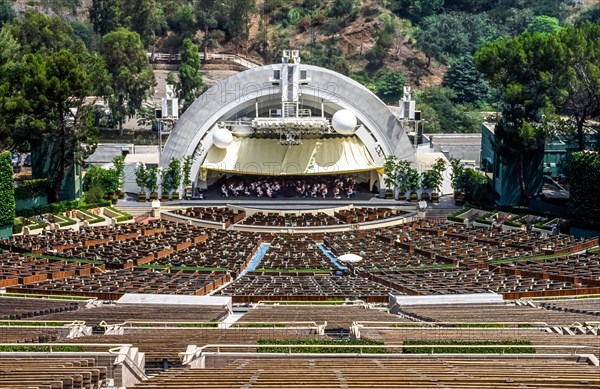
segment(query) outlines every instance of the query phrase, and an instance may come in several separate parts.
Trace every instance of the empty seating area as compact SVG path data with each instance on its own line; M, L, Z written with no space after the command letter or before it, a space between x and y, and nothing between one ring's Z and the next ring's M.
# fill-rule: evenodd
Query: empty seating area
M358 306L335 305L329 306L307 305L297 306L275 305L263 305L261 304L249 310L236 322L242 325L245 323L283 322L306 321L313 321L319 324L327 323L327 329L331 328L336 329L340 328L349 329L354 321L370 321L393 322L411 322L410 320L385 312Z
M508 304L488 304L454 305L400 306L400 311L403 313L420 320L432 322L460 322L483 323L500 323L513 322L528 323L541 322L551 325L570 325L577 322L583 323L592 319L590 316L576 313L544 310L525 305L521 306Z
M404 215L407 212L399 210L394 210L390 208L364 208L352 207L354 208L336 211L333 215L346 224L353 224L387 219Z
M596 316L600 320L600 298L591 298L589 299L561 300L540 302L538 305L547 310L562 311ZM590 317L589 320L596 320Z
M51 260L43 258L25 257L15 253L4 252L0 254L0 287L10 287L29 284L46 280L55 280L57 281L77 276L87 276L102 272L104 265L78 262L72 262Z
M41 357L15 357L4 355L0 360L0 369L2 373L0 377L0 387L8 389L35 388L42 389L70 389L81 388L92 389L106 387L107 367L99 365L94 357L70 357L45 355Z
M35 320L39 316L62 312L69 312L74 311L80 308L80 303L71 301L59 300L53 300L37 298L36 299L28 298L4 297L0 297L0 320L8 320L29 318Z
M205 294L229 280L229 275L210 272L194 271L190 272L178 271L172 272L166 271L162 272L150 270L115 270L92 275L88 277L75 277L58 280L46 280L25 285L19 285L6 289L15 292L62 295L66 294L80 296L89 296L111 301L119 298L126 293L180 294L189 295Z
M224 270L233 271L237 272L246 265L259 245L260 235L243 232L239 232L222 230L208 230L205 238L178 251L167 254L153 260L154 264L177 266L196 267L203 267L220 268Z
M261 261L260 267L267 269L288 269L292 271L295 269L334 269L333 265L318 246L322 241L322 236L288 236L276 235L271 242L271 245Z
M226 227L240 221L246 217L246 212L243 210L236 210L226 207L194 207L192 208L186 208L173 211L173 213L190 218L214 222L222 223L226 225Z
M350 299L361 299L368 302L387 302L389 298L389 293L401 294L399 291L364 278L357 277L306 275L274 275L255 273L249 273L235 281L219 292L223 295L231 295L234 303L258 302L268 300L278 301L282 300L301 301L323 301L331 299L339 300Z
M337 225L343 222L323 212L307 213L269 213L257 212L247 217L240 223L246 225L268 226L287 227L305 227L320 226Z
M507 295L511 294L520 297L529 293L542 295L549 292L587 291L586 286L575 285L570 282L547 278L517 275L502 272L503 268L499 271L483 270L456 270L446 271L442 270L434 271L413 271L374 273L370 276L373 280L401 290L407 294L414 295L457 294L493 292Z
M471 357L422 356L417 358L396 357L386 358L363 357L317 358L295 358L283 356L264 358L241 357L232 361L226 366L209 366L203 369L179 369L163 373L135 387L144 389L193 388L222 388L226 387L249 388L297 387L308 388L429 388L435 387L462 388L571 388L594 387L600 384L598 368L578 361L574 358L551 358Z

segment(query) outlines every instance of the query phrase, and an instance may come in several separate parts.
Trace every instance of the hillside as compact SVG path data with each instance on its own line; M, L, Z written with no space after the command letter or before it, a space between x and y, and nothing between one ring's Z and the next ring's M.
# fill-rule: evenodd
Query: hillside
M372 76L378 69L388 69L403 74L409 84L419 88L441 84L449 62L445 60L435 60L428 66L429 60L415 36L428 14L424 3L417 0L382 1L378 0L239 0L237 5L217 9L214 1L128 0L133 10L154 7L154 12L163 19L151 21L157 25L152 41L146 40L149 50L177 52L183 37L190 36L200 46L207 42L212 52L233 52L245 54L263 63L278 62L281 50L285 48L301 49L304 62L329 67L348 75L364 73ZM19 15L30 7L47 14L57 14L70 23L76 19L89 24L89 10L94 0L11 0L12 6ZM495 12L491 4L497 3L497 9L515 7L524 10L533 9L540 4L548 10L545 0L517 2L510 0L504 2L472 0L466 1L462 7L457 2L438 0L427 2L441 5L429 14L444 13L448 10L472 12L475 17L480 11ZM599 3L600 0L565 0L565 20L573 20L579 12ZM202 13L213 12L210 30L207 35L202 27ZM243 25L237 38L231 31L231 19L238 18ZM245 3L254 7L245 20L240 4ZM376 53L380 58L372 58Z

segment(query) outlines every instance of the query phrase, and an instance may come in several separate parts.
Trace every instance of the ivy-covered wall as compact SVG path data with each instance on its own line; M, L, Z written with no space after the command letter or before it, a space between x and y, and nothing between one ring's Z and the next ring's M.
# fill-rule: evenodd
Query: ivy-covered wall
M573 153L571 161L567 165L566 170L570 185L570 200L569 205L571 212L572 224L575 226L594 229L600 229L600 153L592 151L581 152Z
M9 151L0 152L0 227L7 227L0 231L0 236L7 238L12 232L12 226L14 222L15 214L15 203L13 177L13 169L11 163L12 156Z

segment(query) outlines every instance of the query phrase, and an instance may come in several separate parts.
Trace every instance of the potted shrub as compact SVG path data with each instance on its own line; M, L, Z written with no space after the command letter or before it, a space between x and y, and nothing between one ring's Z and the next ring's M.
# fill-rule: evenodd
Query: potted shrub
M146 200L146 193L144 192L139 192L138 195L138 200L136 201L141 202L145 202Z

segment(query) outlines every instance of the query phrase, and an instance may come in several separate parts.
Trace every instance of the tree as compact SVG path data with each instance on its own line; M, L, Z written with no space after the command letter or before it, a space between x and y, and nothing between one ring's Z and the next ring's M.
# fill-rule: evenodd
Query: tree
M141 41L148 45L152 43L155 37L155 31L161 29L164 24L164 20L160 20L160 16L164 18L164 14L160 12L159 6L155 0L127 0L122 2L123 15L122 18L122 25L135 32L139 35Z
M179 6L175 12L168 18L167 22L171 29L183 35L187 35L193 32L195 24L195 15L194 8L190 5L184 4Z
M146 188L146 181L147 171L146 167L143 163L139 163L135 171L135 176L136 184L141 190L145 190Z
M479 49L484 42L502 36L502 32L497 29L496 25L485 13L481 14L472 15L459 12L450 12L441 14L429 16L424 19L416 32L415 37L418 45L424 52L428 59L428 67L430 64L430 59L434 58L440 62L445 63L454 58L472 53Z
M218 25L218 21L217 18L223 9L222 8L222 3L215 0L204 0L196 3L196 7L195 12L198 25L202 27L204 32L203 42L204 60L206 61L208 54L208 47L212 45L217 37L211 30L215 29Z
M514 38L486 43L482 49L476 53L474 60L477 66L485 75L493 87L497 88L500 97L502 116L495 128L494 148L501 161L506 165L516 167L516 178L519 182L520 194L520 203L525 204L528 195L539 189L527 186L530 181L525 172L537 172L538 168L536 164L543 152L547 130L543 118L554 113L554 109L548 97L548 93L554 82L553 70L559 67L561 46L555 34L525 34Z
M183 186L184 193L187 187L191 186L192 183L190 175L192 166L194 160L193 156L189 155L183 158L181 181L181 182Z
M560 42L560 48L554 51L559 58L554 64L555 68L550 72L551 78L551 90L549 97L559 113L568 117L567 136L572 135L577 141L579 150L584 150L586 146L586 134L597 130L596 122L600 114L600 26L596 24L585 23L578 27L568 27L558 32L558 38Z
M224 8L224 13L228 16L224 24L225 30L228 35L238 47L242 45L247 40L249 32L250 22L252 15L255 11L255 0L223 0Z
M119 172L115 169L108 169L98 166L91 166L86 172L84 179L84 189L87 191L95 187L101 187L105 193L113 194L117 190L119 186Z
M444 0L397 0L392 3L391 8L396 12L403 16L413 19L414 21L418 21L425 17L435 14L444 6Z
M55 52L72 46L74 42L73 37L73 31L69 25L65 23L57 16L47 16L34 10L28 9L20 23L16 23L12 29L12 34L20 43L24 51L41 55Z
M108 97L109 107L114 118L117 122L122 135L124 118L133 116L137 110L141 108L143 102L148 96L155 84L154 74L148 60L146 52L138 34L125 29L121 28L109 33L103 37L102 53L106 61L107 68L110 75L112 92Z
M122 17L121 0L92 0L92 3L89 9L89 19L93 26L94 31L102 36L121 27L121 19Z
M473 114L468 111L468 106L455 104L453 101L456 97L456 93L451 88L433 86L416 92L414 96L418 106L421 107L423 117L426 118L430 132L438 127L441 132L464 133L474 133L479 131L481 120L477 114ZM431 116L425 114L430 109L436 113Z
M490 89L489 85L485 80L482 73L477 69L470 56L464 56L460 57L452 63L450 67L444 76L442 86L452 88L455 93L455 97L451 100L457 103L469 103L481 106L485 102L490 98Z
M8 23L12 21L16 18L16 14L14 10L8 0L0 0L0 27L1 27L6 23Z
M158 168L154 167L152 167L147 169L145 173L144 188L146 188L151 192L156 192L158 188Z
M49 179L48 197L50 202L59 201L64 178L76 164L82 164L84 159L94 151L97 140L97 132L92 125L91 106L84 101L87 97L96 94L92 81L102 80L102 66L98 65L98 58L88 53L84 45L80 41L73 44L72 29L57 18L49 17L33 12L27 12L23 21L12 28L26 54L22 57L13 57L4 67L8 71L0 71L0 106L2 110L1 119L7 138L16 145L28 144L44 160L40 163L33 163L33 176L43 176ZM57 44L65 44L70 50L57 48Z
M125 176L125 158L122 156L115 156L112 160L114 170L118 179L117 186L118 189L123 189L124 180Z
M162 190L168 192L170 201L172 198L173 191L179 188L181 181L181 161L175 158L171 158L167 169L163 171L162 178Z
M201 64L197 46L187 37L183 42L183 47L181 51L181 61L179 69L179 81L177 84L177 92L178 96L181 101L182 112L184 112L195 100L198 96L204 92L205 88L201 74L198 72Z
M11 163L12 155L9 151L0 152L0 226L12 226L15 218L15 209L16 209L14 192L13 173L12 165ZM3 236L3 238L8 238L8 236Z
M533 21L527 26L526 32L533 34L537 32L540 33L546 33L559 31L561 28L560 24L557 18L552 17L544 15L540 15L535 17Z

